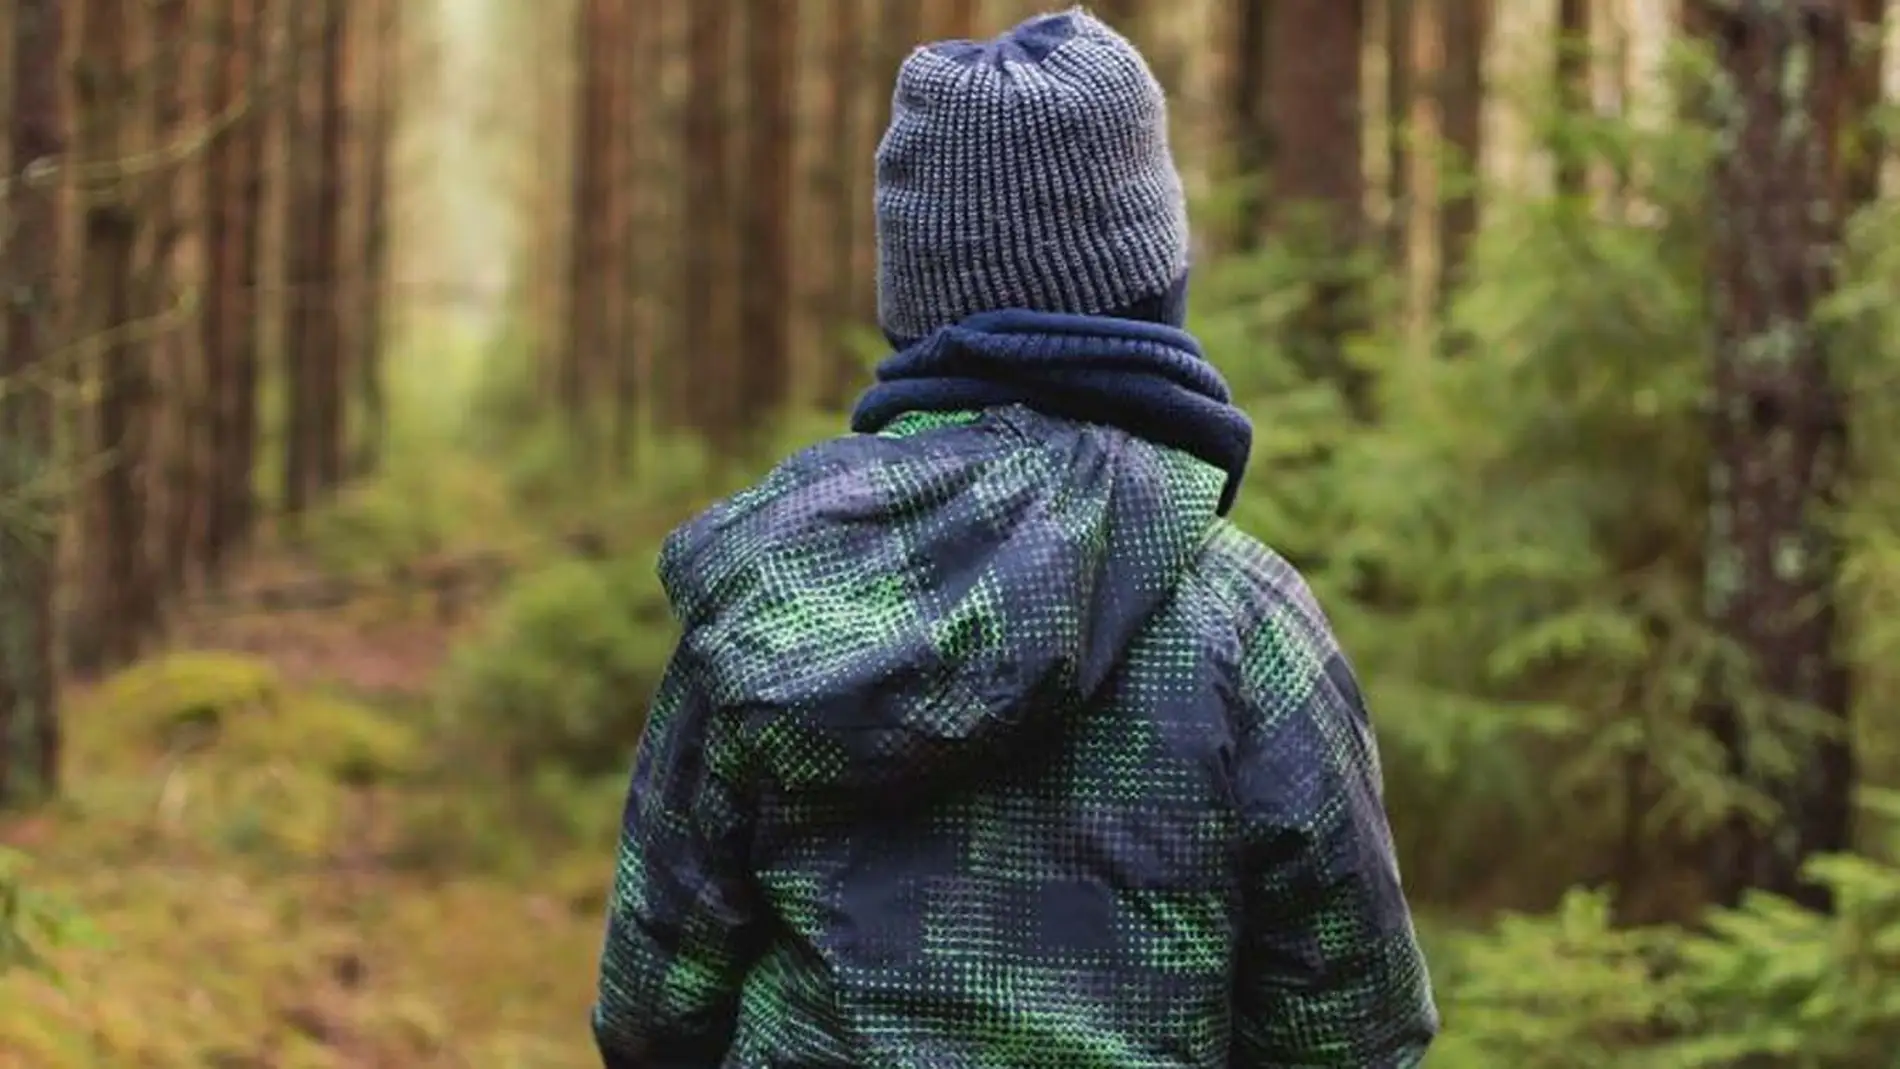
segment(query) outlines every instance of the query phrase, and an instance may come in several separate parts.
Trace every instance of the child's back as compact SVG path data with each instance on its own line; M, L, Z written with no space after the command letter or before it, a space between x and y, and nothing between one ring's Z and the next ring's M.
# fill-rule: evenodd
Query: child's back
M1061 115L1078 70L1108 68L1137 99L1105 129L1154 124L1159 92L1127 44L1079 12L1029 23L1004 43L954 45L912 56L879 162L886 329L902 349L857 411L857 435L814 447L673 534L660 567L684 631L640 749L611 911L595 1025L608 1066L1407 1067L1421 1059L1436 1019L1392 855L1370 729L1352 675L1304 584L1285 563L1222 519L1244 467L1250 428L1177 320L1186 258L1177 179L1121 170L1093 127L1052 124L1046 133L1142 189L1099 183L1100 213L1129 223L1106 241L1105 297L1080 308L997 293L993 263L920 305L949 261L905 244L896 215L930 204L906 111L933 114L929 93L964 80L1016 79ZM1151 193L1160 216L1124 213ZM989 222L1013 234L1006 209Z

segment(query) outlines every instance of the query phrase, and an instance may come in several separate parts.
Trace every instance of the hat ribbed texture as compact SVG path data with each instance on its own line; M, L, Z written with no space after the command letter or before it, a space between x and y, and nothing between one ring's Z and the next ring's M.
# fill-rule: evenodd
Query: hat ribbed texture
M1076 10L1032 18L991 42L947 41L916 49L899 69L889 125L876 154L879 319L888 336L914 340L978 312L1011 309L1100 315L1165 293L1187 271L1189 248L1185 196L1169 150L1164 92L1135 47L1095 17Z

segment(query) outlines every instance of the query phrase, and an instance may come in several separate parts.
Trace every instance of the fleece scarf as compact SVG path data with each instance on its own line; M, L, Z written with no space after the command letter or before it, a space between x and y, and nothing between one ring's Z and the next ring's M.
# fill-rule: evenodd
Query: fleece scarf
M1227 472L1219 512L1229 512L1244 475L1252 444L1252 425L1246 414L1232 404L1230 390L1191 334L1175 327L1116 318L1007 310L979 314L938 330L888 357L876 370L877 383L860 398L852 417L852 430L874 434L904 413L957 411L1018 404L1055 417L1115 427L1153 443L1186 452Z

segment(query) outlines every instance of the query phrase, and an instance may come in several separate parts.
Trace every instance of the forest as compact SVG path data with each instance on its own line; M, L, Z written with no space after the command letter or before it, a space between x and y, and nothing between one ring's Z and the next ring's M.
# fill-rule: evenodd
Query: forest
M627 772L675 630L653 566L666 532L803 445L835 435L888 345L877 331L871 164L899 62L921 41L993 35L1041 8L1026 0L0 0L0 830L0 1069L598 1066L586 1022ZM1250 476L1233 518L1304 570L1362 676L1380 744L1387 803L1444 1022L1434 1069L1889 1069L1900 1060L1900 698L1900 205L1892 195L1900 48L1882 0L1101 0L1089 8L1142 46L1168 90L1173 146L1190 188L1196 247L1190 324L1256 423Z

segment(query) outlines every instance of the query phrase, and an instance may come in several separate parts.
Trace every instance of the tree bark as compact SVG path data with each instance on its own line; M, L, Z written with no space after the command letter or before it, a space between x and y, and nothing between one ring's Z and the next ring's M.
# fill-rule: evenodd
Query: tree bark
M305 354L311 405L310 490L314 496L326 496L341 485L346 464L344 396L349 362L340 325L346 312L343 243L347 164L348 108L344 88L348 77L350 36L346 24L346 0L323 0L318 48L317 180L310 250L317 283L314 300L305 303L306 331L311 340Z
M696 3L689 8L688 59L693 87L684 110L687 210L682 213L685 291L679 305L684 321L682 359L703 370L685 383L695 424L716 450L731 447L739 431L734 399L738 386L736 342L722 326L730 315L732 216L735 205L730 174L725 95L732 12L726 5Z
M204 443L210 475L200 549L202 567L214 576L249 534L254 512L252 477L256 444L260 245L259 238L264 209L266 28L272 19L267 0L225 0L226 20L219 36L230 41L212 64L212 107L220 112L243 106L210 146L206 170L207 253L211 261L203 323L209 409Z
M151 494L151 590L142 625L154 634L160 629L163 604L188 584L191 545L202 498L194 440L199 419L202 371L194 333L181 325L164 329L155 342L151 373L163 389L155 388L152 453L163 473L161 493ZM141 318L151 321L171 316L193 284L186 259L189 177L195 177L201 153L163 163L143 193L145 225L150 235L151 270L141 294ZM196 71L200 52L191 0L152 0L148 8L153 38L150 70ZM162 152L190 134L191 82L184 77L147 77L154 139Z
M1695 13L1712 39L1729 90L1711 95L1728 149L1716 159L1712 181L1711 305L1715 323L1710 532L1706 597L1713 620L1746 666L1715 681L1707 711L1740 779L1778 804L1770 827L1738 818L1717 839L1711 876L1717 900L1734 903L1747 888L1762 888L1824 909L1825 891L1801 878L1806 859L1849 846L1853 759L1848 728L1849 680L1838 643L1834 596L1838 551L1826 523L1839 488L1846 445L1844 401L1832 377L1814 311L1833 285L1832 260L1842 232L1836 175L1841 109L1851 98L1847 1L1752 0L1739 8L1703 0ZM1766 730L1801 754L1794 775L1774 775L1756 760ZM1793 736L1780 715L1791 707L1821 718L1830 730L1820 739ZM1783 77L1791 68L1810 72L1803 80Z
M1280 240L1308 261L1314 281L1312 297L1289 325L1288 342L1294 358L1309 376L1334 381L1353 412L1365 415L1369 383L1350 364L1345 351L1346 337L1361 325L1364 316L1363 285L1350 259L1368 237L1361 104L1361 47L1365 25L1362 0L1275 0L1268 33L1268 105L1274 139L1270 222Z
M374 29L368 36L372 53L369 69L370 88L365 137L365 215L360 269L363 286L363 319L355 372L362 423L357 455L352 466L355 473L366 474L380 463L388 432L388 414L382 379L390 273L389 189L398 113L404 19L401 0L376 0Z
M285 296L283 336L282 511L292 518L302 513L309 502L314 462L308 451L314 436L310 365L314 359L310 310L316 306L322 280L314 246L320 164L314 118L321 62L311 62L318 36L311 34L311 0L290 0L284 14L289 32L283 67L284 222L281 245Z
M1860 31L1852 43L1852 93L1853 151L1842 170L1843 195L1849 212L1874 202L1881 192L1888 145L1872 117L1883 101L1882 75L1886 57L1887 0L1852 0L1855 25Z
M751 80L747 130L749 187L744 202L745 259L741 310L746 356L740 367L738 417L750 428L762 428L783 411L790 393L792 365L791 318L794 305L792 279L792 231L795 201L793 77L798 9L797 0L748 0L747 70Z
M823 144L836 150L825 152L832 195L831 295L827 303L826 352L830 353L828 382L821 398L831 407L843 407L863 385L864 374L858 359L844 339L844 328L872 326L860 318L866 303L860 294L872 284L860 270L860 244L869 229L871 206L866 192L872 163L867 134L863 0L832 0L826 63L828 73L825 80L830 96Z
M1556 77L1558 98L1564 115L1581 117L1588 114L1591 108L1590 74L1591 68L1591 23L1590 0L1559 0ZM1573 139L1560 137L1554 146L1556 187L1560 195L1579 196L1587 189L1588 171L1584 155L1575 147Z
M624 365L631 359L632 307L628 299L630 259L625 251L633 242L634 186L638 178L631 165L634 148L632 118L637 106L633 93L633 51L630 33L636 5L612 4L607 7L598 45L603 76L605 138L602 146L604 175L600 259L595 268L602 329L602 343L591 355L586 428L606 430L597 439L610 471L619 471L628 457L616 453L610 445L621 438L615 429L622 424L619 409Z
M12 296L5 309L5 343L0 349L0 501L9 511L0 526L0 689L0 805L12 805L57 788L61 741L53 639L53 577L57 551L56 501L34 489L47 479L54 447L52 401L45 379L53 374L55 281L59 268L58 184L53 164L66 150L60 87L63 28L60 0L13 0L11 17L9 179L6 195L7 231L0 239L0 271Z
M575 124L572 209L575 228L569 253L568 288L570 339L557 380L559 401L571 422L584 420L590 388L589 371L607 342L601 269L610 252L605 213L608 192L610 89L604 45L612 0L581 0L578 9L579 28L574 39L577 74L575 82L578 119Z
M1415 95L1416 55L1416 16L1414 0L1385 0L1385 57L1387 62L1385 151L1387 172L1387 193L1386 248L1388 260L1402 275L1407 272L1411 257L1410 230L1414 206L1412 134L1411 123Z
M1438 92L1441 133L1459 168L1457 186L1442 198L1440 210L1439 276L1436 290L1441 306L1457 292L1470 246L1479 226L1478 183L1481 177L1483 113L1485 97L1484 61L1490 36L1491 0L1440 0L1445 56Z
M74 72L76 117L81 125L77 159L99 178L82 186L83 201L79 331L84 344L96 358L97 393L91 461L100 465L87 533L99 567L86 569L81 613L71 644L72 668L83 673L128 663L137 656L154 597L144 534L149 511L146 473L153 395L150 348L135 320L140 295L135 273L140 220L126 175L114 173L130 154L132 87L130 8L126 0L87 0L83 12L80 48Z
M1233 38L1237 53L1230 100L1237 179L1246 186L1234 226L1233 245L1240 252L1256 250L1264 239L1268 199L1276 192L1269 188L1269 170L1275 150L1275 131L1267 101L1269 81L1269 46L1275 13L1273 0L1237 0L1235 7L1236 26Z

